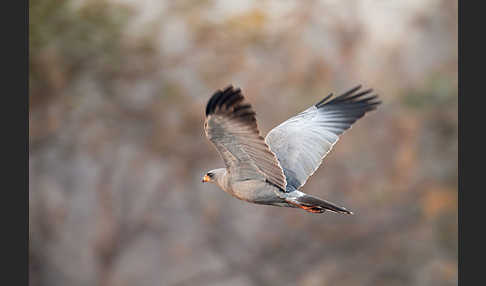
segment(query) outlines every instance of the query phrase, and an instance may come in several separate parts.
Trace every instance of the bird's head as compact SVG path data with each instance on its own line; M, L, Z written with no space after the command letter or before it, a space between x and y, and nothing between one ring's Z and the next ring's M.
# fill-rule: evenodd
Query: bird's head
M210 171L205 174L202 180L202 182L204 182L219 183L224 175L226 171L226 169L222 168L218 169L215 169Z

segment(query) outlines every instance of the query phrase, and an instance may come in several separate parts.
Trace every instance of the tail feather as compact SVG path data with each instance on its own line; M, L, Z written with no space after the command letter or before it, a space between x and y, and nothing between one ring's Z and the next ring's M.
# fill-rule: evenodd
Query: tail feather
M310 212L315 213L322 213L327 210L332 211L337 213L348 214L352 214L354 213L348 210L343 207L338 206L332 203L304 193L300 193L298 197L290 198L286 201L298 207Z

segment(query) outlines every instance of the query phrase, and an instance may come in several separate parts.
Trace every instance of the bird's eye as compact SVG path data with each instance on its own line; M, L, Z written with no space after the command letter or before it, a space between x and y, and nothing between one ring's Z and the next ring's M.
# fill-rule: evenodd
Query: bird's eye
M206 174L211 178L214 176L214 175L215 174L211 173Z

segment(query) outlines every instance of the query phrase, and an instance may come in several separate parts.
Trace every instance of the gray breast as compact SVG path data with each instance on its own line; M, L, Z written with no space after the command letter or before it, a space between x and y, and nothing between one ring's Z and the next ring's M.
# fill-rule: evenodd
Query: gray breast
M274 204L284 202L284 201L281 197L276 194L282 193L277 187L264 181L260 180L248 180L244 181L233 182L230 187L232 195L242 200L254 203L261 204Z

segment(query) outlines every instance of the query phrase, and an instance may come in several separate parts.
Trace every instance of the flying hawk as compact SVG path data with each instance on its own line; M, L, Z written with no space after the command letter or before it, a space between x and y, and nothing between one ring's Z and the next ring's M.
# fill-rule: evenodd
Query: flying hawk
M351 127L356 120L364 116L367 112L375 109L381 102L377 100L377 95L370 95L372 89L362 90L360 85L336 97L331 94L302 112L287 120L271 130L264 139L259 133L254 111L242 94L240 89L229 86L223 90L216 91L207 103L204 128L207 137L214 145L224 161L226 167L209 171L204 176L202 181L215 183L226 192L240 199L251 203L287 207L300 208L313 213L322 213L327 210L345 214L353 214L349 210L305 193L300 190L307 180L319 167L324 157L328 154L343 132Z

